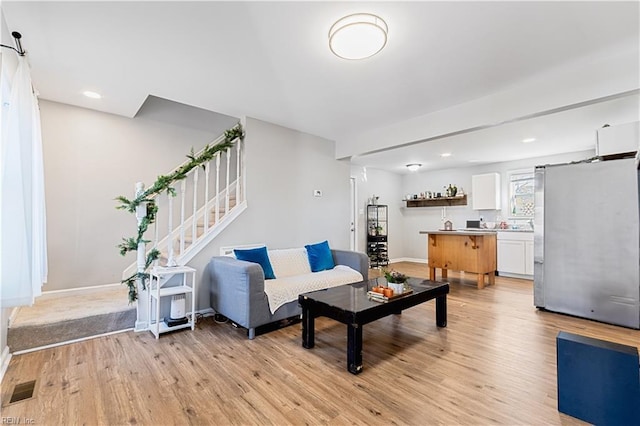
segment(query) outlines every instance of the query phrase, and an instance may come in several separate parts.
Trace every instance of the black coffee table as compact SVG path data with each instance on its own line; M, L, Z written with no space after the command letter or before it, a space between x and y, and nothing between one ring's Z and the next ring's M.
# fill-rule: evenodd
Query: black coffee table
M447 327L447 317L446 296L449 292L449 283L410 278L408 282L414 292L385 302L380 302L370 299L366 292L376 285L376 279L372 280L301 294L298 301L302 309L302 344L304 348L310 349L314 347L314 323L316 317L324 316L340 322L346 324L348 328L347 357L347 370L355 375L362 371L362 329L363 325L392 314L400 314L402 310L412 307L432 299L436 299L436 323L438 327Z

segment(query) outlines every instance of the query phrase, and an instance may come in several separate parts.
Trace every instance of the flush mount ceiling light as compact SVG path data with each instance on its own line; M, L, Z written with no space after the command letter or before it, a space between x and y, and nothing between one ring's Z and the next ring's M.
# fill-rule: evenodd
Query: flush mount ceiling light
M531 143L536 141L536 139L534 138L527 138L522 140L523 143Z
M367 13L359 13L346 16L342 18L332 25L329 31L329 46L332 52L337 56L344 59L355 60L368 58L378 53L386 45L387 39L388 27L384 20L375 15Z
M91 91L85 91L83 92L84 96L94 99L100 99L102 96L98 93Z
M409 170L413 172L418 170L422 165L418 163L410 163L412 164L407 164L406 166Z
M442 153L441 156L441 157L445 158L443 157L450 157L452 154L448 152L444 152L446 153Z

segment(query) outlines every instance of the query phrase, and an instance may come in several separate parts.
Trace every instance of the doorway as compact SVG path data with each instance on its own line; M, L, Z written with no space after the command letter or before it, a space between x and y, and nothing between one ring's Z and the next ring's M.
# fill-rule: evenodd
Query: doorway
M357 195L356 178L352 177L350 179L350 245L350 249L353 251L357 251L357 231L356 233L358 223L357 218L358 213L357 204Z

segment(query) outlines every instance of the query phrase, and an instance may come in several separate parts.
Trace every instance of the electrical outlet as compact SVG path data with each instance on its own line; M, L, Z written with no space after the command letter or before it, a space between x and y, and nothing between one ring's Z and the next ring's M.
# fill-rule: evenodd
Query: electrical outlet
M322 191L318 189L315 189L313 192L314 197L322 197Z

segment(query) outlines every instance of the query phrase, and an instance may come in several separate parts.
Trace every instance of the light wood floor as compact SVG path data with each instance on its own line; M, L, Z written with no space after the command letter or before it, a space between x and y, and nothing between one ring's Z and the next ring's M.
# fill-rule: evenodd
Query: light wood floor
M364 372L356 377L346 371L346 326L324 318L316 320L316 347L310 351L302 348L299 324L247 340L244 331L205 318L195 331L180 331L155 340L151 334L129 332L14 357L1 385L2 416L33 419L36 424L67 425L73 424L102 425L131 424L158 425L181 424L333 424L412 424L482 425L487 424L570 425L583 423L557 412L555 336L562 330L635 346L640 345L640 332L633 330L536 310L532 304L532 282L498 277L495 285L477 291L475 275L450 273L451 293L448 299L448 328L437 329L433 301L364 326ZM7 405L15 384L37 379L34 398ZM414 276L428 277L426 266L404 262L392 267Z

